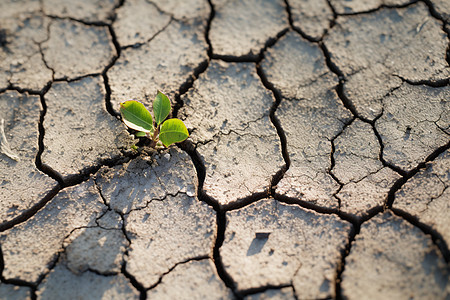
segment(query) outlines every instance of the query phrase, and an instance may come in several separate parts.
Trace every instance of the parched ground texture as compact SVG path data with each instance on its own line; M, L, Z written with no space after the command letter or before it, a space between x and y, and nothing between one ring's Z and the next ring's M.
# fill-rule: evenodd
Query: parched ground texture
M450 2L445 0L110 0L1 0L0 11L0 299L422 299L450 299ZM135 138L120 121L118 103L132 98L150 107L158 89L172 98L173 116L183 120L191 133L189 140L161 151L151 151ZM138 152L130 147L137 143Z

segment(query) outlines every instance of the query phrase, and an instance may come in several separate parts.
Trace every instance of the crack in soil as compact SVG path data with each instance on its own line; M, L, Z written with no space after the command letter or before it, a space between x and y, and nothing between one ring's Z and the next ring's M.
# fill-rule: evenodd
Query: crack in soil
M108 70L114 66L116 62L119 58L121 54L121 48L114 30L111 24L110 26L109 24L108 28L111 38L113 44L116 52L116 54L112 59L110 63L105 67L101 74L102 76L105 87L105 106L108 113L113 116L117 118L118 118L118 116L114 110L111 101L111 93L112 95L111 87L109 83L109 79L107 75Z
M188 92L189 89L192 88L195 81L200 75L206 71L209 65L210 61L210 59L208 58L202 62L194 69L193 74L191 74L188 78L179 88L178 92L174 95L175 104L172 110L172 115L173 117L177 117L179 111L184 105L184 103L181 97Z
M49 65L46 59L42 48L42 44L50 40L50 26L52 25L52 21L50 21L47 25L46 32L47 30L47 38L39 43L38 43L40 55L41 55L41 58L45 66L51 71L52 71L52 79L54 82L55 76L55 70L49 66Z
M96 166L85 169L83 174L75 175L58 183L53 189L49 191L47 195L42 198L42 199L20 215L9 221L0 224L0 233L15 226L21 223L25 222L32 217L50 201L61 191L66 188L70 187L75 186L90 179L92 174L96 173L102 166L112 167L123 164L128 162L133 158L129 157L117 157L119 158L107 160ZM47 170L44 164L41 171L50 176L47 172Z
M414 226L419 228L426 234L430 236L433 242L440 250L446 262L450 263L450 251L448 246L440 233L430 226L419 221L417 217L413 216L406 212L392 207L396 193L405 183L422 169L426 168L426 163L432 161L441 154L450 148L450 142L445 145L437 149L415 168L405 174L393 184L389 192L384 206L376 206L367 211L365 216L357 217L352 215L335 209L324 208L303 200L284 196L286 195L275 194L273 199L288 204L296 204L303 208L310 209L321 214L336 214L343 220L350 222L353 226L352 231L349 237L349 241L345 249L342 253L341 261L336 271L335 289L336 291L336 299L343 299L341 288L342 273L345 269L345 260L350 252L352 244L359 232L362 224L379 214L389 210L398 216L403 218Z
M364 15L372 13L379 11L383 9L395 9L406 8L420 2L420 0L417 0L409 2L402 4L390 4L392 5L382 4L375 8L357 12L339 13L337 13L337 16L351 16Z
M339 179L333 172L336 162L334 156L334 155L336 151L335 144L335 140L344 132L346 128L352 124L356 118L354 117L351 119L346 123L344 123L344 125L341 131L335 136L330 140L331 145L330 162L330 166L327 171L327 174L331 176L333 180L339 184L339 188L338 189L333 195L338 201L338 210L341 211L341 204L342 200L337 196L343 187L344 185Z
M425 80L413 81L403 77L397 74L394 74L392 75L399 78L403 81L401 82L405 82L411 85L417 86L422 85L428 86L434 88L445 87L449 85L450 83L450 78L443 79L437 80Z
M217 230L216 241L213 250L213 260L216 267L217 272L219 276L228 288L230 288L237 300L238 299L242 299L244 297L236 291L236 284L232 278L225 269L222 259L220 255L220 248L223 244L225 236L226 225L227 223L226 216L226 212L216 212L217 222Z
M316 43L322 40L325 35L327 31L325 30L324 34L319 39L312 37L307 34L302 30L299 27L295 26L293 20L291 7L289 3L289 0L284 0L285 5L286 7L286 11L288 15L288 22L291 29L298 33L302 37L308 41L312 43Z
M338 300L344 299L343 295L342 294L341 284L342 280L342 275L345 269L345 260L346 258L350 253L353 242L354 242L357 235L360 231L360 224L354 222L348 237L348 241L345 247L341 252L341 258L340 262L339 262L336 270L335 285L335 298Z
M274 189L273 187L279 182L287 169L290 163L289 157L286 148L286 137L277 118L275 116L275 112L281 100L281 95L267 79L263 73L260 63L267 48L275 44L289 30L286 29L277 34L276 38L272 38L267 41L264 47L257 56L243 56L239 57L225 56L221 56L213 54L213 50L209 35L211 23L215 15L214 7L211 0L207 0L211 9L205 32L205 40L208 45L208 54L209 60L200 64L194 71L194 75L187 80L179 89L179 93L175 96L176 104L174 108L173 115L175 118L184 104L181 98L193 85L198 76L207 70L211 59L220 59L229 62L255 62L257 72L264 86L272 92L276 100L271 106L269 114L272 123L276 129L282 145L282 152L286 165L273 176L268 190L263 192L253 194L245 198L236 200L236 203L230 203L227 205L221 205L203 190L203 186L206 175L206 168L194 144L190 141L185 141L178 146L190 156L197 172L198 182L197 196L199 200L211 206L215 211L217 215L217 231L213 251L213 258L217 273L227 287L231 289L234 295L238 299L242 299L243 295L236 292L236 286L232 278L225 270L220 254L219 250L223 243L226 226L226 211L240 208L267 197Z
M275 100L271 107L269 111L269 116L271 121L277 132L280 141L282 154L285 164L272 178L269 189L269 195L275 194L276 187L283 177L286 172L289 168L291 164L289 154L287 148L287 138L285 133L278 118L276 117L275 113L280 104L282 100L281 92L277 89L274 86L267 78L262 68L261 63L265 53L261 53L262 56L260 61L257 63L256 67L257 73L262 83L267 90L271 91Z
M120 48L121 50L125 50L131 48L136 49L141 47L149 43L161 33L166 30L167 27L172 24L173 20L178 21L177 19L171 18L168 23L159 30L151 37L146 41L144 42L140 42L133 44L122 46Z
M331 10L333 15L333 19L331 21L330 19L329 29L332 29L336 24L336 20L338 16L338 15L334 7L331 3L331 0L326 0L328 5L329 6ZM327 34L329 30L325 30L323 37L322 35L322 40Z
M386 201L384 205L384 209L392 209L393 204L395 199L395 193L401 189L404 184L421 170L426 168L426 163L430 162L437 158L441 154L450 148L450 140L447 144L442 146L438 148L432 153L422 162L418 164L415 168L407 172L399 179L394 183L389 192Z
M377 129L375 125L376 121L383 115L384 111L384 109L383 108L381 114L376 117L373 121L368 122L372 127L372 129L378 141L380 148L379 155L378 157L384 167L387 167L396 172L402 176L406 176L406 172L402 169L388 162L384 159L384 149L385 145L384 145L380 134Z
M235 62L260 63L263 58L264 54L265 51L272 46L289 31L289 28L285 28L276 34L276 36L274 37L269 38L265 43L265 44L258 54L251 54L251 53L244 55L239 56L227 55L221 55L212 53L211 58L212 59L216 59L221 60L227 62Z
M449 248L442 235L438 231L434 229L430 226L426 224L421 222L418 217L412 215L400 209L396 208L389 209L396 215L400 217L421 230L425 234L430 236L434 244L438 247L442 254L447 264L450 264L450 252Z
M322 41L317 44L322 51L325 58L326 64L329 70L337 76L339 81L337 86L336 86L335 90L344 107L348 109L355 117L363 121L370 122L370 121L362 117L357 113L354 105L346 96L344 92L344 84L346 80L344 74L339 68L331 59L331 54L326 46Z
M84 25L89 26L101 27L110 26L110 23L101 21L88 21L71 17L62 17L54 15L48 14L47 15L44 11L44 15L49 18L55 20L66 20L76 22Z
M389 191L387 196L386 201L382 209L385 211L390 210L395 214L401 217L410 223L414 226L419 228L426 234L431 236L434 244L439 248L442 253L445 260L448 264L450 261L450 251L448 246L442 236L438 231L434 229L430 226L420 222L418 218L410 214L399 209L393 207L395 199L395 194L402 188L404 184L421 170L427 168L426 164L434 160L441 154L450 149L450 140L447 144L438 148L432 153L422 162L418 164L415 168L407 172L400 178L394 183Z
M177 266L181 265L194 261L199 261L207 259L211 258L210 257L206 255L201 255L203 256L200 256L189 258L180 262L175 263L169 270L165 272L161 275L160 276L157 282L146 289L146 291L151 290L157 287L162 281L164 277L174 270Z
M1 283L10 284L17 286L29 287L31 290L31 299L36 299L36 295L35 294L37 286L37 285L34 284L23 280L17 279L8 279L4 278L3 273L5 265L4 262L3 251L0 244L0 281Z
M293 285L291 284L282 284L280 285L266 285L254 288L243 290L240 291L240 294L245 297L250 296L254 294L261 293L271 289L279 290L285 288L289 287L293 288Z
M131 274L126 270L126 262L124 259L124 261L121 268L121 272L130 282L136 290L138 290L140 294L139 300L146 300L147 298L146 290L144 286Z
M184 101L180 98L189 91L188 90L192 88L194 83L202 73L204 73L207 69L213 56L213 50L211 42L209 36L211 24L215 16L215 11L214 6L211 0L207 0L210 7L210 13L208 18L206 22L204 37L205 41L208 45L207 52L208 59L202 62L193 70L193 74L179 87L178 93L176 93L174 98L175 102L172 112L172 117L177 117L179 111L184 105Z
M445 25L448 24L442 15L439 13L437 11L434 7L433 3L429 0L419 0L422 2L428 7L430 15L434 18L442 22L443 23L442 28L444 32L446 32ZM450 61L449 64L450 66Z
M125 217L124 213L112 209L108 203L107 204L106 198L96 180L94 178L94 183L99 194L103 202L108 208L108 210L116 212L120 216L121 220L121 225L120 229L128 243L123 254L122 258L123 258L121 267L120 272L128 279L131 284L140 294L139 299L142 300L147 300L146 290L142 284L135 278L135 276L130 273L126 270L126 263L125 257L128 255L132 242L130 238L126 229L126 224ZM95 221L97 222L100 217Z

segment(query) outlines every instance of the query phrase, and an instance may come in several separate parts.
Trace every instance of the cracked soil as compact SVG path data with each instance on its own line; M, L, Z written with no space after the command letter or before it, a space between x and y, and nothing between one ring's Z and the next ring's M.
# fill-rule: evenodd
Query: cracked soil
M450 3L445 0L55 0L1 0L0 13L0 299L443 299L450 299ZM173 116L183 120L191 133L189 140L165 150L150 151L125 128L118 113L118 102L135 99L150 107L158 89L172 98ZM139 152L130 148L137 143Z

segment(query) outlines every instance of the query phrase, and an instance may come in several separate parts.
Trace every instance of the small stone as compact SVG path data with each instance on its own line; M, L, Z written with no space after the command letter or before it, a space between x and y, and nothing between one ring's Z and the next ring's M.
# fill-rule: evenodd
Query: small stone
M270 237L268 236L272 233L267 231L261 230L257 230L259 231L255 231L255 238L258 239L266 239Z

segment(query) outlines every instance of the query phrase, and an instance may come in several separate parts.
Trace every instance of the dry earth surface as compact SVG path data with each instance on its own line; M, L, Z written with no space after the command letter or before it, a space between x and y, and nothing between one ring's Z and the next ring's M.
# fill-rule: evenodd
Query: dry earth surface
M1 0L0 13L0 299L422 299L450 299L450 2L446 0L105 0ZM144 142L136 140L119 119L118 103L132 98L150 107L158 89L172 97L173 116L183 119L192 135L186 142L158 152L147 149ZM137 142L138 152L130 147Z

